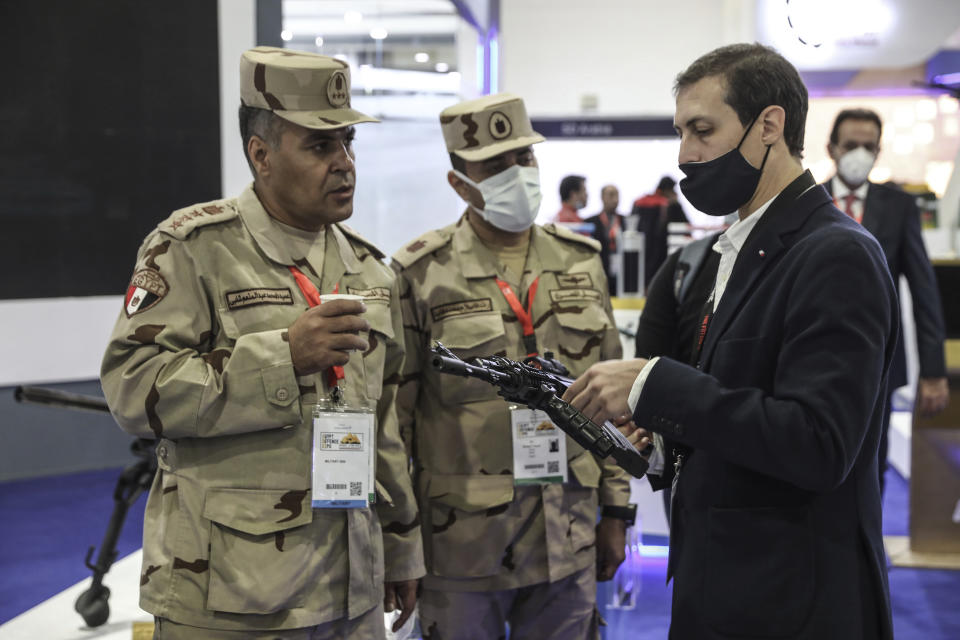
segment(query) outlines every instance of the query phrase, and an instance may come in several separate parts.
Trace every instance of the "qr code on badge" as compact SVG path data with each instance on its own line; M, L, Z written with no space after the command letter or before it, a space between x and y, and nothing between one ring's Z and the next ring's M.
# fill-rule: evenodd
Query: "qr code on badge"
M548 461L547 468L547 473L559 473L559 461Z
M358 482L350 482L350 487L349 496L360 496L362 493L362 482L356 481Z

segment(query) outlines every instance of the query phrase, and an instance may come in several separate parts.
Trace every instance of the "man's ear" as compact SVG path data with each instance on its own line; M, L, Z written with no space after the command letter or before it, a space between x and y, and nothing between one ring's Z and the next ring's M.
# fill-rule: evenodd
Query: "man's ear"
M257 177L264 177L270 174L270 147L263 139L255 135L251 135L248 141L246 149L249 161L253 167Z
M826 146L826 150L829 157L836 163L839 159L840 155L836 146L829 142Z
M448 182L457 194L467 203L480 210L485 207L485 202L481 193L475 188L456 175L455 171L449 170L447 176Z
M448 183L461 197L465 197L461 193L461 187L466 184L455 174L453 170L449 170L447 176Z
M783 138L786 115L784 109L777 105L772 105L765 110L761 116L762 132L761 140L764 145L769 145L774 144Z

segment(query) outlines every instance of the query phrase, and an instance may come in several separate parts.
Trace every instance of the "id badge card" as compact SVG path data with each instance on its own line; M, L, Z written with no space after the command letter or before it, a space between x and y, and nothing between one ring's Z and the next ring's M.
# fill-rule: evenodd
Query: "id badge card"
M375 473L375 416L371 411L341 408L318 407L314 411L313 428L312 508L366 508L374 501Z
M566 436L550 419L544 411L522 408L511 409L514 481L515 485L565 483L568 478L566 443Z

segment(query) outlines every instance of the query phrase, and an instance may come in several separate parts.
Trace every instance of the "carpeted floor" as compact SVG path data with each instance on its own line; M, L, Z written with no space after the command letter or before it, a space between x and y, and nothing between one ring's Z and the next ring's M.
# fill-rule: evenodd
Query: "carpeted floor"
M120 470L115 469L0 484L0 625L91 574L83 563L88 546L100 546L113 506L113 492ZM602 631L605 640L663 640L669 627L670 587L664 584L666 560L655 546L636 552L617 577L618 583L605 583L598 589L598 606L609 625ZM893 567L889 571L896 637L900 640L960 640L960 571L906 569ZM892 470L888 474L884 518L884 534L903 535L907 534L908 484ZM118 543L120 558L140 547L144 501L143 496L132 506ZM633 590L636 604L629 609L630 598L613 608L615 591L622 595ZM643 539L646 545L665 545L664 538Z
M113 494L121 469L110 469L4 483L0 484L0 622L1 624L92 574L83 564L89 546L97 547L90 562L95 562L114 506ZM143 516L146 498L142 495L131 507L117 543L118 557L123 557L142 546Z

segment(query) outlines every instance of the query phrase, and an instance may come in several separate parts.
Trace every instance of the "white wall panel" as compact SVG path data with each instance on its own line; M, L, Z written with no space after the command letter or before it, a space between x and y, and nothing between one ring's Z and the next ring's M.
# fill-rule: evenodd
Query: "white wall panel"
M220 83L222 197L231 197L238 194L251 180L251 175L243 154L238 122L238 111L240 103L239 64L242 52L256 45L256 0L218 0Z
M111 332L123 305L123 297L119 295L75 298L56 298L0 301L0 314L3 329L0 333L0 387L32 383L45 383L95 379L99 377L100 363Z
M525 97L529 113L534 117L581 114L581 95L590 94L597 96L596 113L610 115L672 116L674 108L672 86L675 75L700 55L716 47L733 42L754 39L752 0L733 0L702 2L662 2L655 0L595 0L586 4L580 0L525 0L501 2L501 88Z

